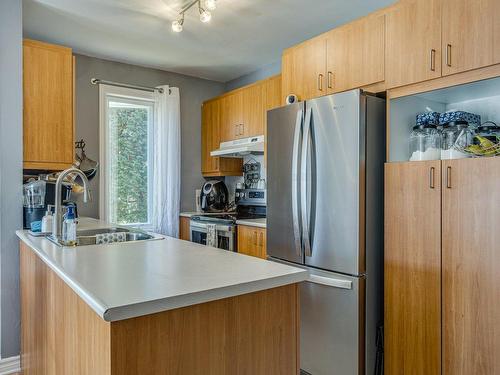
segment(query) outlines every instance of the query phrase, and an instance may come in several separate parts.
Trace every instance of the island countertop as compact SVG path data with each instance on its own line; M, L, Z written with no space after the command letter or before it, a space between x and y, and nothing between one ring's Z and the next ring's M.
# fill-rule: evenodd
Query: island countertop
M33 237L26 231L16 231L17 236L36 253L38 257L75 291L94 311L106 321L116 321L254 292L303 281L307 279L307 272L301 269L169 237L159 240L74 247L60 247L44 237ZM110 225L94 219L83 219L79 225L79 230L102 228Z

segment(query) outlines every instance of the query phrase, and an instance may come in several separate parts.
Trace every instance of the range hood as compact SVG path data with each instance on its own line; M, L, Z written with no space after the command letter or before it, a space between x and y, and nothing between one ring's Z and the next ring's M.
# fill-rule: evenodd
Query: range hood
M257 136L235 140L221 143L220 148L211 152L211 156L218 157L226 157L241 158L246 155L253 154L264 154L264 137L262 134L261 136Z

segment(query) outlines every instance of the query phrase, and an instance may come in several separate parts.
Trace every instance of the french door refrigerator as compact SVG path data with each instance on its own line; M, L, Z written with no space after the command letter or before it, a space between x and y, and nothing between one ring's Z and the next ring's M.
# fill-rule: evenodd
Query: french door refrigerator
M301 285L301 356L301 371L314 375L371 375L375 373L377 349L376 341L377 327L383 323L383 168L385 157L385 100L354 90L294 104L269 111L267 116L267 174L268 178L267 227L267 252L270 260L292 264L309 269L310 278Z

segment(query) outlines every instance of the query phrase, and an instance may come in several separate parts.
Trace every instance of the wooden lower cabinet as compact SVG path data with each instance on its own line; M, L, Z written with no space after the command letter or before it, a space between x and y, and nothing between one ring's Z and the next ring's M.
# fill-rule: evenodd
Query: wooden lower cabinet
M261 228L255 227L242 225L238 225L237 234L237 245L238 253L240 253L265 259L267 258L266 249L266 228Z
M442 242L443 304L443 375L500 375L500 171L500 158L486 158L443 161L443 235Z
M441 216L440 161L415 163L388 163L385 168L385 264L384 268L385 282L385 322L384 359L386 375L440 375L441 361L441 238L440 226Z
M500 375L500 271L499 230L500 212L500 158L483 158L425 162L392 163L386 165L385 226L385 374Z
M190 217L179 216L179 239L190 241Z
M106 322L98 315L26 245L22 242L20 258L21 320L21 367L24 375L133 375L144 374L185 375L284 374L299 374L299 312L298 285L294 284L129 319L112 322Z

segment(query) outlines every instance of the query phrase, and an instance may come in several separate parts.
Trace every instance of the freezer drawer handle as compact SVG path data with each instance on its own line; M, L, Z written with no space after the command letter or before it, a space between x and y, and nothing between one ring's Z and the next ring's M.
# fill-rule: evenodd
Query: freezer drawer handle
M344 289L348 289L348 290L352 289L352 281L332 278L319 276L317 275L310 275L307 281L313 283Z

